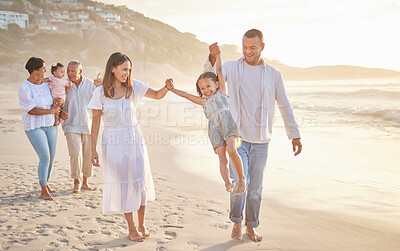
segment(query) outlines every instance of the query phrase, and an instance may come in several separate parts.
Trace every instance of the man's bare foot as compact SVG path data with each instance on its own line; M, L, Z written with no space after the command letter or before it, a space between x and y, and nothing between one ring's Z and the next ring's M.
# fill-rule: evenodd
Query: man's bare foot
M57 191L55 190L50 188L48 184L47 186L47 190L51 193L55 193Z
M142 242L144 241L142 237L136 232L138 231L133 231L135 232L131 232L128 234L128 238L132 241L138 242Z
M143 238L148 238L150 235L150 233L148 232L146 227L144 226L139 226L137 229L137 231L141 232Z
M241 225L241 223L234 223L234 225L232 231L231 238L237 240L242 240Z
M47 192L42 192L40 196L42 199L47 200L54 200L52 196Z
M246 229L246 233L252 241L257 242L261 242L263 238L260 234L256 232L253 228L247 227Z
M81 188L82 189L86 190L91 191L95 190L95 188L91 187L87 184L83 184Z
M238 195L243 194L246 190L246 180L244 179L239 179L238 185L236 191L236 195Z
M236 185L235 183L230 183L225 185L227 193L228 192L232 192L234 188Z
M79 193L80 191L80 183L74 183L74 187L72 192L75 193Z

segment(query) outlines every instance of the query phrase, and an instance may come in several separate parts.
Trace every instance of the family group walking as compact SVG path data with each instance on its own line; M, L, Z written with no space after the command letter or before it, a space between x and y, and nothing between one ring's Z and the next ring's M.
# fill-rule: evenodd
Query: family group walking
M299 130L286 94L280 72L266 63L260 56L265 46L262 31L253 29L246 32L243 37L243 58L222 64L218 43L214 43L209 48L210 52L204 66L204 73L197 79L196 88L199 96L193 95L175 88L173 80L168 77L163 88L156 90L131 77L132 62L128 56L119 52L113 53L108 60L103 77L98 76L93 82L82 75L82 66L79 61L71 61L67 66L68 80L64 79L64 66L59 63L53 65L51 69L52 76L44 79L45 63L42 59L33 57L28 60L26 67L30 75L19 88L18 92L25 132L39 158L38 173L42 199L53 200L51 193L56 192L48 186L55 153L58 129L57 125L61 123L67 142L70 157L71 177L74 181L72 193L79 193L82 188L89 191L94 190L87 181L92 175L92 166L104 166L103 201L103 215L112 212L123 212L127 221L129 232L128 237L133 241L141 241L150 235L144 224L147 201L155 200L155 193L146 145L136 118L137 105L143 97L160 100L170 91L203 107L205 115L209 120L208 133L213 148L219 158L220 170L226 189L230 194L230 219L234 223L231 236L234 239L242 239L242 222L245 218L246 234L255 242L262 241L262 236L254 230L259 224L259 214L262 195L262 185L276 102L282 116L288 137L292 140L294 155L299 154L302 149ZM103 120L104 129L101 136L102 151L100 159L96 149L101 119ZM138 227L134 225L133 212L138 212Z

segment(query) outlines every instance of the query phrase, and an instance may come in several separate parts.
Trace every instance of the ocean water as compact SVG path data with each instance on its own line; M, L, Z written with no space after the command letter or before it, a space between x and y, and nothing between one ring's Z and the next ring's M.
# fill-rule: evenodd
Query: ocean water
M264 179L264 187L263 196L291 207L298 207L313 210L326 210L372 218L400 224L400 200L399 195L400 185L400 79L372 79L368 80L325 81L286 81L285 86L302 134L303 152L297 157L293 156L290 142L286 136L283 124L277 109ZM218 166L218 158L212 148L207 136L207 121L204 117L201 107L170 93L162 102L146 100L140 110L139 122L141 126L158 126L164 129L178 134L172 137L168 133L164 135L145 135L147 144L168 144L176 147L177 153L173 158L184 171L192 173L221 184L221 189L224 189ZM186 91L195 94L194 88L187 86Z
M292 103L297 120L301 127L323 127L328 126L366 128L374 130L378 130L396 134L400 133L400 79L369 79L367 80L342 80L297 82L293 81L285 83L287 92Z

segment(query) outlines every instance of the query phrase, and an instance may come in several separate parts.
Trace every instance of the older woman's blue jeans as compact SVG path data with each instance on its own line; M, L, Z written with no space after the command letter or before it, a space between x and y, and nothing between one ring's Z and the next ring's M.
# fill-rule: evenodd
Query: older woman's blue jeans
M246 204L246 214L245 225L251 228L256 228L259 224L259 215L262 196L263 182L263 177L267 159L268 147L268 143L263 144L251 143L243 141L240 148L238 148L238 152L242 159L244 174L246 178L246 192L240 195L236 195L236 186L230 195L230 214L229 216L232 222L239 223L243 220L243 209ZM236 185L238 181L238 175L231 161L229 162L230 169L230 174Z
M26 131L25 132L29 140L37 154L39 158L38 173L39 178L39 182L41 186L47 186L47 180L49 179L55 155L57 138L58 128L55 126L50 126L46 127L35 128L34 130Z

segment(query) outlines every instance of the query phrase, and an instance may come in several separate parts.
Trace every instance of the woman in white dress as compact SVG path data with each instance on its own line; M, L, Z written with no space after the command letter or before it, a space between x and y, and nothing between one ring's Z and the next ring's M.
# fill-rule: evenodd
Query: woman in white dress
M102 158L104 169L103 202L103 215L112 212L123 212L127 220L129 231L129 240L141 242L144 238L150 236L144 225L145 208L147 201L155 200L154 186L149 164L147 149L136 118L136 107L139 101L144 97L159 99L163 98L169 90L165 86L157 91L150 88L145 84L131 78L131 71L132 63L129 57L119 52L110 55L107 63L103 80L103 85L95 89L88 107L93 109L93 116L91 136L92 155L91 159L94 166L99 166L99 158L96 149L97 138L99 133L100 119L103 118L104 128L102 136ZM133 215L134 210L138 212L138 225L137 230L134 224Z

